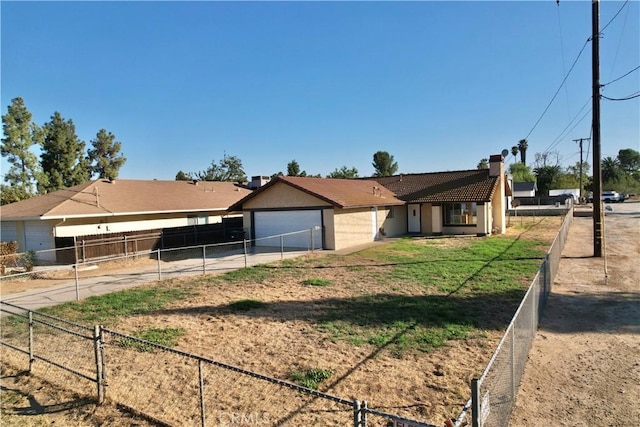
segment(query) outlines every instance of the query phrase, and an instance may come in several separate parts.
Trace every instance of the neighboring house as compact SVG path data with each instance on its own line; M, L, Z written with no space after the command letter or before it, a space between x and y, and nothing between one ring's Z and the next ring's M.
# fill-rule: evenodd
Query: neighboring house
M243 210L245 234L255 240L255 246L278 246L308 248L340 249L373 241L389 230L402 234L405 228L406 216L399 214L395 211L405 203L396 198L392 192L382 187L375 180L360 180L296 177L281 176L276 178L232 206L231 210ZM285 233L293 233L281 238L266 238Z
M198 228L221 222L228 215L230 206L251 192L246 187L230 182L212 182L133 180L98 180L94 181L0 207L0 240L5 241L18 241L19 251L41 251L72 246L81 239L89 239L115 237L125 237L129 234L174 230L184 227ZM37 255L39 261L56 262L56 253L52 251Z
M488 235L495 232L504 233L506 229L505 215L507 198L511 193L504 170L503 159L501 155L490 156L490 168L486 169L401 175L373 178L406 203L407 232L427 235L458 234Z
M535 197L538 190L536 182L513 182L513 198Z

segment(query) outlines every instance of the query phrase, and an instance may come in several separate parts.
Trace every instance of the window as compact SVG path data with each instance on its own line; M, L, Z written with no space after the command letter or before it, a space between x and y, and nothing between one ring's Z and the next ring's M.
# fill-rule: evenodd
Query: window
M444 204L444 225L477 225L477 204L474 202L466 202L464 203L450 203Z
M187 217L187 221L188 225L204 225L208 223L208 217L204 216L190 215Z

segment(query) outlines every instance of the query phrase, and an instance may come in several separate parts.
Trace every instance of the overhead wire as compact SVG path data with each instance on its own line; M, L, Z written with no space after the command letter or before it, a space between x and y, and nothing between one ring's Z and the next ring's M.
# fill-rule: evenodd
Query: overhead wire
M588 105L592 98L590 95L587 100L576 114L570 121L567 125L554 140L542 153L546 153L556 146L560 142L566 137L565 132L582 112L587 105ZM583 117L576 125L580 123L585 117ZM592 111L590 108L587 112L587 114ZM571 132L575 127L573 127L567 134Z
M609 76L610 76L610 78L613 73L617 59L620 48L622 43L622 39L625 32L627 22L629 13L629 8L627 8L624 21L616 49ZM627 3L623 4L623 5L618 13L619 13L626 4ZM615 16L611 19L614 20Z
M581 56L584 50L591 39L591 37L589 37L584 44L573 63L569 71L565 76L552 98L532 128L524 139L528 139L542 119L552 104L573 70L577 62Z
M601 87L604 87L610 84L620 80L625 77L637 70L640 69L640 65L621 76L604 84L601 85Z
M601 94L601 98L611 101L625 101L633 99L640 97L640 91L626 97L620 98L613 98L602 95Z
M592 36L588 37L570 68L568 73L565 76L560 85L540 116L531 129L525 138L526 140L532 134L555 100L558 94L566 82L583 52L589 42L593 40ZM556 139L545 149L543 153L547 153L558 145L566 136L562 136L566 130L585 107L592 98L591 96L582 107L578 113L569 123ZM598 36L601 36L603 32L618 16L630 1L626 0L620 8L600 31ZM640 93L636 94L635 93L625 98L609 98L601 95L602 98L613 101L624 101L636 98L640 95ZM590 108L585 115L571 128L568 133L572 131L581 123L592 110ZM623 75L618 78L605 84L610 84L618 80L627 76L640 67L636 67L636 68ZM593 124L592 122L591 132L593 132ZM564 66L564 55L563 57L563 68ZM558 11L558 20L560 16Z

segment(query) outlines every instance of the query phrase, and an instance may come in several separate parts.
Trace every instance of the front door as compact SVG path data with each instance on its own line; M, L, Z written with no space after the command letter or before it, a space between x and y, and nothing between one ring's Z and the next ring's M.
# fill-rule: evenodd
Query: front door
M420 233L421 231L420 207L420 204L408 204L408 233Z

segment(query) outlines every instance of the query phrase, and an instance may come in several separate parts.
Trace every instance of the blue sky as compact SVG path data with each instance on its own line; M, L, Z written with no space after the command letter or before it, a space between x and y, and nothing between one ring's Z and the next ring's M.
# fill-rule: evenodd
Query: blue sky
M23 97L37 124L47 123L55 110L74 121L78 136L88 144L102 127L115 134L128 160L118 176L127 179L174 179L177 171L196 172L227 155L239 156L248 176L286 171L287 162L295 159L307 173L325 175L344 165L357 168L361 177L373 174L372 154L381 149L393 155L402 173L473 169L480 159L509 148L528 136L527 162L532 164L535 152L558 150L564 165L579 161L579 149L573 139L591 136L591 50L591 1L453 2L1 2L1 99L3 115L14 97ZM631 0L612 21L624 2L601 1L601 28L611 21L600 41L602 84L607 83L640 66L640 2ZM640 97L627 101L602 101L602 156L615 156L620 148L640 149ZM603 88L603 95L619 99L640 91L640 69ZM575 61L575 67L543 118L535 125Z

